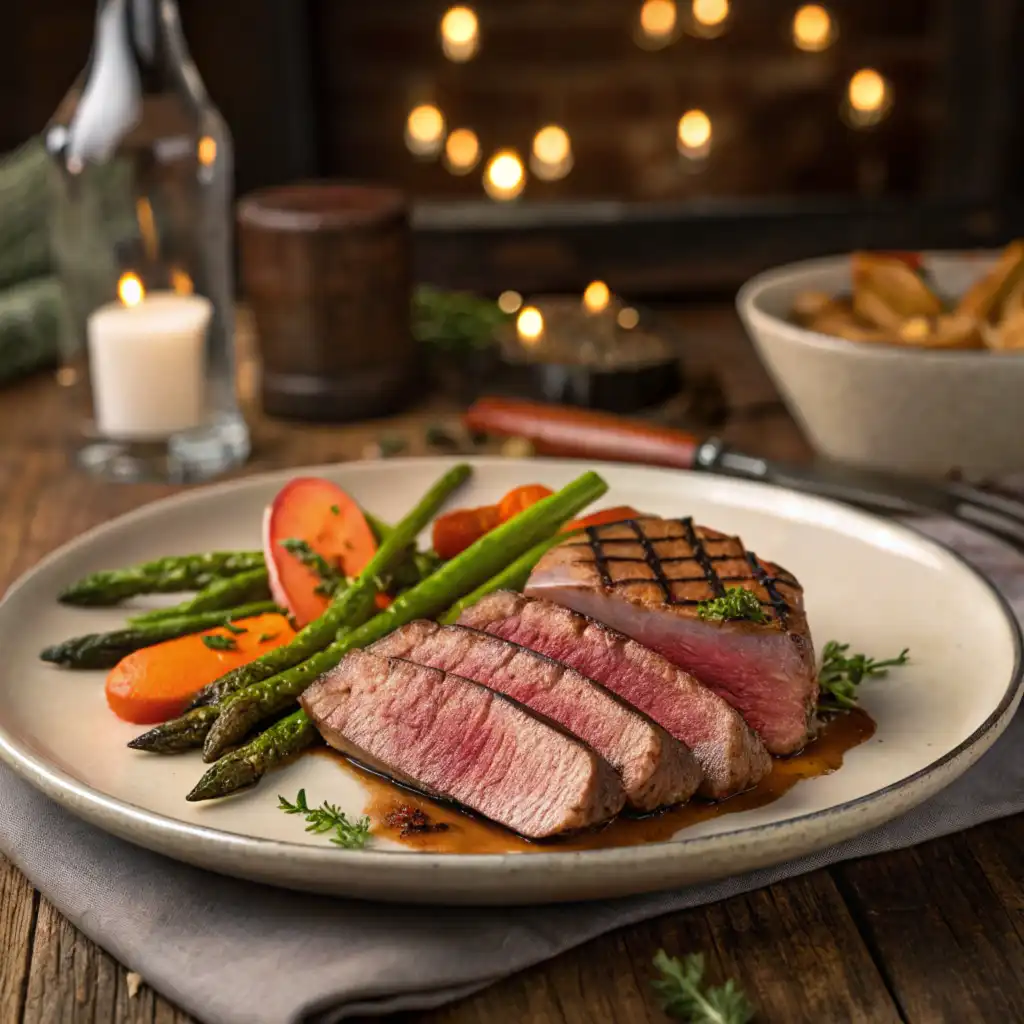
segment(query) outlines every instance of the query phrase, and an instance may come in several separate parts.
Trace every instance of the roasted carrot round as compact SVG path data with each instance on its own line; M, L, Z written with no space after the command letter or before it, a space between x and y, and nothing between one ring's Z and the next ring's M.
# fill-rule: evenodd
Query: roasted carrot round
M434 550L439 557L446 560L455 557L501 523L500 512L497 505L476 508L456 510L438 517L433 524L432 541Z
M631 507L627 506L619 506L595 512L588 516L566 523L562 528L562 532L567 532L584 528L609 524L639 517L641 514Z
M126 656L108 674L105 690L109 707L123 720L142 725L164 722L182 713L192 697L199 689L233 669L249 662L294 638L295 633L284 615L271 613L239 620L231 624L233 629L246 631L237 633L221 627L182 637L138 650ZM204 638L214 638L212 647Z
M555 492L551 489L541 484L529 484L517 487L510 491L504 496L499 504L499 510L501 522L506 522L522 511Z
M377 552L376 539L361 509L351 496L329 481L318 478L297 478L290 481L278 494L266 511L264 519L264 554L267 562L272 594L277 602L291 612L300 627L309 624L326 610L330 598L323 592L322 581L315 571L282 546L283 541L300 540L325 560L329 568L349 577L358 576Z

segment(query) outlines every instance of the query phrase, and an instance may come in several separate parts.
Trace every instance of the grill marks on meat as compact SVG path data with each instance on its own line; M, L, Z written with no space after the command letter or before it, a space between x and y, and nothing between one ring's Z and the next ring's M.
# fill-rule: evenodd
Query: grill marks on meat
M404 625L369 648L375 653L400 658L472 679L516 700L572 732L607 760L620 775L630 806L639 811L650 811L689 800L702 780L702 770L690 750L644 714L601 685L572 668L497 636L460 626L444 626L421 620Z
M759 733L772 754L790 754L800 749L808 740L808 727L817 693L813 646L803 608L802 589L793 575L747 551L741 540L693 523L691 519L644 518L588 529L584 539L573 539L549 551L537 565L526 588L526 595L552 600L614 628L690 672L734 706ZM731 586L742 586L756 594L768 621L703 621L698 616L698 603L720 596Z
M771 760L759 739L729 704L661 655L602 625L563 606L505 591L489 595L463 613L460 622L540 652L603 684L663 726L669 733L690 747L705 775L698 792L711 799L722 799L756 785L771 769Z
M515 702L475 682L451 673L366 651L352 651L336 667L317 679L301 697L301 705L329 744L364 765L431 795L459 803L531 839L544 839L600 824L614 817L625 804L625 794L616 772L587 745Z

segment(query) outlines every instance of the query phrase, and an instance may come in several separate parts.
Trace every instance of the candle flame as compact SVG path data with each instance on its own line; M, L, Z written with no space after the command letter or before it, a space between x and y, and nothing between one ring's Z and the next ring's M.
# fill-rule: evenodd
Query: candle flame
M595 314L602 312L608 307L610 300L610 290L603 281L597 280L590 283L585 290L583 297L583 302L585 309L588 313Z
M134 272L127 272L120 277L117 288L118 297L125 306L130 307L138 305L146 295L141 279Z
M533 346L539 341L544 330L544 320L540 310L535 307L530 306L522 309L517 319L517 331L523 344Z

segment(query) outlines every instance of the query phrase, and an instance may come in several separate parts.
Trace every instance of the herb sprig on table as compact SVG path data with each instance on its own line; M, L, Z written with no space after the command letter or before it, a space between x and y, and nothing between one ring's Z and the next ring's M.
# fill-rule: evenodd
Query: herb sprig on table
M746 620L758 623L766 623L768 619L756 594L742 586L727 588L722 596L698 603L697 610L699 618L707 621Z
M824 645L822 665L819 675L820 694L818 704L818 712L836 713L850 710L857 707L859 702L858 687L865 678L885 676L890 668L905 665L909 659L909 649L905 649L896 657L883 660L875 660L862 653L848 654L850 644L841 644L833 640Z
M703 954L692 954L682 958L670 957L663 950L659 950L652 961L661 976L651 984L661 998L665 1012L689 1024L746 1024L754 1018L754 1008L742 990L730 979L720 987L706 987L703 978L705 966Z
M279 809L288 814L301 814L306 818L307 826L305 831L320 834L332 831L336 833L329 838L332 843L348 849L362 849L370 835L370 819L364 816L354 823L336 806L326 801L318 808L312 808L308 806L305 790L300 788L294 803L279 795Z

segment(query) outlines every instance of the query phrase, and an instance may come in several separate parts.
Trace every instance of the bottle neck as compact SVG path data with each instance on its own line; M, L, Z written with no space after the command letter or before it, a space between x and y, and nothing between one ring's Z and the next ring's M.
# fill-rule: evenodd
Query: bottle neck
M114 51L131 60L137 70L143 93L149 93L184 87L198 99L202 92L201 82L194 69L182 31L177 0L98 0L95 35L87 74Z

